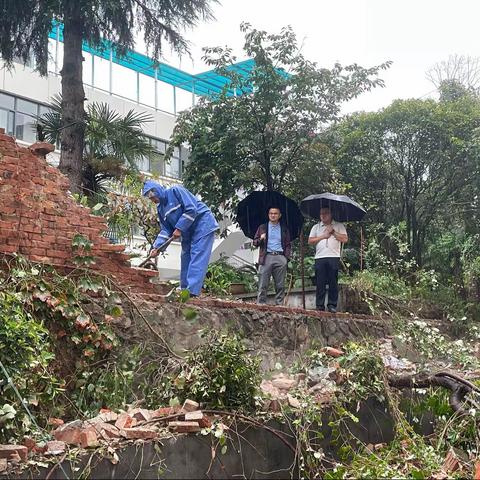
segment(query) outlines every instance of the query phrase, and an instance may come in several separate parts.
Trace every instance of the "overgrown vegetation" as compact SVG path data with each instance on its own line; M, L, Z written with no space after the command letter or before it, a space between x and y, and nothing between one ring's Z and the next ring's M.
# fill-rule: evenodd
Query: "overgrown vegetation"
M480 457L480 412L474 406L478 401L478 393L467 399L463 412L454 412L449 403L449 395L444 388L429 388L404 396L401 391L389 386L389 378L394 372L387 370L381 357L375 353L376 344L367 342L362 344L350 343L344 346L345 353L338 360L316 350L311 351L304 359L302 369L307 375L329 370L335 370L336 392L330 405L326 408L319 405L316 395L300 388L295 391L296 398L301 398L301 410L295 417L287 410L282 414L293 427L299 450L299 465L301 477L309 478L450 478L452 474L459 478L471 477L475 463ZM374 408L387 411L392 420L394 439L389 443L367 444L369 428L357 426L361 420L362 412ZM417 426L420 417L433 415L433 434L423 436ZM365 410L364 403L369 403Z
M110 325L111 320L122 313L118 296L102 278L81 271L64 276L49 266L32 264L21 257L17 257L8 261L4 260L0 271L1 331L1 341L0 358L5 369L0 386L3 402L10 407L11 412L0 424L0 439L7 440L14 432L17 437L31 428L31 420L22 405L23 398L34 414L39 424L44 425L50 416L76 414L68 398L74 388L73 383L77 376L89 371L92 365L106 358L119 342ZM88 252L88 244L77 240L72 247L82 260ZM98 311L94 314L90 293L95 295ZM6 382L6 372L12 381Z
M180 371L171 384L171 392L182 401L188 398L193 399L212 408L227 408L245 411L252 411L255 407L255 399L260 381L259 360L255 357L248 355L246 348L238 336L230 333L220 333L210 330L202 333L203 343L188 353Z
M205 280L205 291L210 294L218 296L224 296L232 293L231 288L232 284L240 284L244 286L246 292L250 292L255 291L257 286L256 269L252 266L234 267L228 263L226 257L209 264Z

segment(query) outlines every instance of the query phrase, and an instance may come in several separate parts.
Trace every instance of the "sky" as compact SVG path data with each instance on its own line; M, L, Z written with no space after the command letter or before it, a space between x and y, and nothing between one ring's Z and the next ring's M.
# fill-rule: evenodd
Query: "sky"
M185 56L180 60L167 54L166 61L192 73L197 73L208 69L201 60L203 46L231 46L240 60L247 58L242 54L243 37L239 28L241 21L248 21L253 27L277 34L283 26L290 25L296 34L305 56L322 67L330 67L337 61L344 64L356 63L367 68L391 60L393 65L380 75L387 85L364 94L344 105L344 113L360 110L374 111L386 106L398 98L424 98L435 95L435 87L426 77L426 71L436 63L448 59L449 55L456 54L480 57L480 35L477 30L480 17L480 2L474 0L267 0L221 0L221 4L213 5L216 20L201 24L192 30L185 32L185 36L190 40L192 60Z

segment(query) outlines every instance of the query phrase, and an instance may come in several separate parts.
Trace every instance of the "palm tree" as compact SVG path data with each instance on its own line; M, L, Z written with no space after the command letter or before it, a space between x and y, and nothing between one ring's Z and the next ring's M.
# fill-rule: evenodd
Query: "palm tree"
M78 191L82 182L84 153L85 115L84 105L85 97L82 79L82 42L86 41L93 48L105 48L105 40L113 42L117 54L123 55L135 46L135 32L142 30L145 44L150 47L153 58L159 60L164 42L171 45L178 53L188 52L188 43L179 31L197 24L199 20L213 17L209 5L217 0L3 0L0 4L0 55L10 67L15 58L21 58L25 64L31 55L35 58L38 72L43 75L47 75L48 49L48 35L55 21L64 23L64 58L61 73L62 78L61 155L59 168L70 178L72 191Z
M108 182L112 180L120 180L130 173L138 173L137 162L143 158L153 156L156 151L150 144L148 137L144 135L142 127L153 119L148 114L136 113L131 109L124 117L109 108L107 104L95 102L87 105L85 127L85 137L83 155L81 183L81 191L88 196L104 193ZM41 117L38 121L38 126L47 141L57 144L61 137L62 127L62 102L60 97L55 97L50 106L50 111Z

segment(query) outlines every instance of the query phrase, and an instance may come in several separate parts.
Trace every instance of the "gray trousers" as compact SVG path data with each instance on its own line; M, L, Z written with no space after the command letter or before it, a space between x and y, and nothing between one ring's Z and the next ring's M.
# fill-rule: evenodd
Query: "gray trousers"
M259 281L257 303L261 304L265 304L267 300L267 292L271 276L273 276L276 291L275 302L276 305L282 304L285 294L285 278L287 270L287 258L282 255L273 255L267 254L265 258L265 264L260 266L259 273Z

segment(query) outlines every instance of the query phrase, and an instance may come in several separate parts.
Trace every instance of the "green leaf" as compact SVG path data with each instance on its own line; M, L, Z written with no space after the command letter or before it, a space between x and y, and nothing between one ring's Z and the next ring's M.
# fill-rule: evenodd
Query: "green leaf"
M192 321L196 319L198 315L198 312L193 308L189 307L182 310L182 313L187 321Z
M190 298L190 292L186 289L182 289L179 295L179 299L181 303L187 303Z

